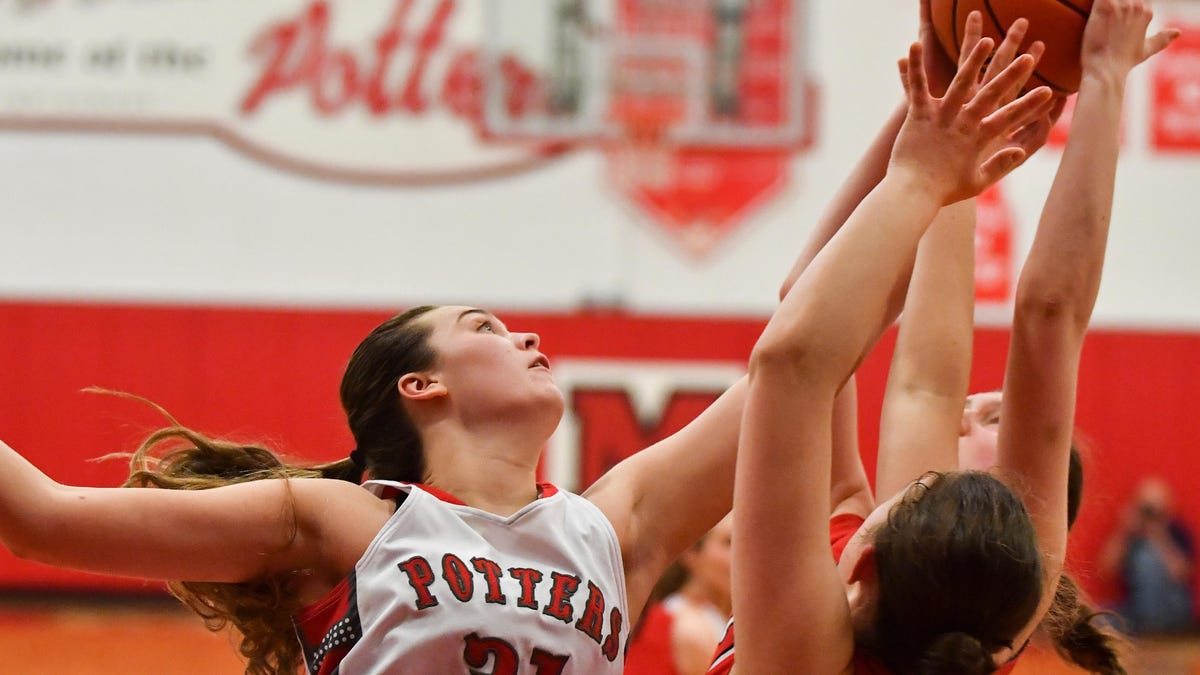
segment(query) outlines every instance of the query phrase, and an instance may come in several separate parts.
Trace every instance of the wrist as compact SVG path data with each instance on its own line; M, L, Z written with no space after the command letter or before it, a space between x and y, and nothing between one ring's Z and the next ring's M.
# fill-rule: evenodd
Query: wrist
M923 202L927 201L937 209L950 197L950 188L939 183L926 168L919 165L908 165L901 162L890 165L884 180L901 194L907 195L918 201Z
M1119 93L1123 93L1128 76L1129 70L1112 64L1096 65L1085 65L1082 75L1080 90L1085 88L1092 89L1100 89Z

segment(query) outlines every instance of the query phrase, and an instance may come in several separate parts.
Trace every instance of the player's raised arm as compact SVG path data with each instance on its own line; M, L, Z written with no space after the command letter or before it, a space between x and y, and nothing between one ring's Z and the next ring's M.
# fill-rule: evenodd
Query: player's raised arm
M1038 230L1017 284L1013 330L1005 376L998 442L1000 470L1009 474L1027 497L1027 507L1037 529L1040 547L1048 559L1043 610L1050 602L1065 551L1068 459L1074 420L1077 373L1082 345L1098 292L1108 232L1118 155L1120 120L1129 70L1165 48L1178 31L1146 35L1152 13L1141 0L1097 0L1085 30L1082 57L1083 77L1074 114L1071 133L1038 226Z
M1006 146L1002 139L1027 122L1050 94L1040 89L997 111L1004 92L1031 74L1033 58L1021 57L992 82L978 90L974 74L957 77L942 99L929 95L919 44L914 44L902 66L910 102L909 113L895 145L886 177L862 202L846 224L799 277L754 348L750 366L749 391L739 440L734 509L734 600L738 626L738 670L750 673L787 672L800 662L812 673L843 672L850 664L855 639L845 595L829 551L828 528L831 464L831 424L833 399L876 336L878 323L887 311L889 293L912 260L918 241L941 206L975 194L1023 160L1025 149ZM967 59L968 68L978 71L991 51L991 40L983 40Z

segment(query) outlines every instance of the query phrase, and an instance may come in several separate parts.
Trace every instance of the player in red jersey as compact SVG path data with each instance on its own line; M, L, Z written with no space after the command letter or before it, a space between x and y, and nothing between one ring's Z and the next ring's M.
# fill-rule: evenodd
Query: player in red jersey
M885 672L883 664L898 672L942 672L939 667L959 672L990 672L996 659L1005 659L1028 636L1052 598L1065 542L1067 462L1078 351L1094 299L1103 252L1116 151L1116 133L1124 78L1130 68L1165 47L1172 35L1165 32L1146 40L1148 13L1141 3L1101 3L1090 25L1084 61L1094 79L1085 87L1086 121L1065 157L1019 291L1017 322L1006 387L1022 399L1004 416L1010 436L1001 435L999 464L1020 482L1033 488L1028 508L1037 522L1040 548L1049 554L1045 588L1038 596L1038 609L1026 625L1008 640L983 629L985 622L970 620L970 614L993 615L1006 593L1015 593L1018 587L1007 585L988 602L976 602L988 595L976 582L1001 568L994 559L987 565L965 565L971 571L931 577L897 575L895 553L905 552L903 530L922 518L921 511L945 506L940 496L951 489L967 495L958 476L948 475L909 488L893 510L886 503L871 516L878 524L859 527L873 502L855 452L832 458L834 517L830 528L848 587L852 629L878 658L873 660L857 654L849 666L806 667L804 672ZM963 311L961 301L948 314L938 302L938 292L957 277L961 283L964 266L947 259L957 230L958 241L969 240L970 227L955 223L954 210L949 208L921 245L902 332L888 393L891 409L886 413L881 454L881 490L894 490L928 467L953 468L960 420L967 441L974 435L974 416L963 413L962 398L966 385L965 374L954 371L957 361L944 351L947 336L962 338L965 322L969 361L970 299L965 300L966 322L954 318ZM745 476L741 465L757 466L743 445L738 478L738 551L737 563L740 574L744 558L757 556L776 565L798 564L821 574L819 557L804 553L798 545L782 552L778 537L756 532L748 543L741 523L751 523L754 516L776 522L797 506L812 506L811 494L800 500L792 494L783 499ZM789 604L776 601L769 619L757 617L755 662L748 672L774 672L789 663L814 663L806 651L807 642L787 642L783 632L807 633L821 618L809 603L788 612ZM753 425L754 386L742 440L777 460L788 423L813 424L814 419L771 422L765 411ZM942 523L941 535L908 541L907 557L927 562L941 555L956 555L952 540L970 541L975 533ZM747 615L745 599L765 601L769 592L789 598L789 591L780 589L778 576L767 576L762 562L751 561L746 567L756 572L739 577L750 590L742 594L735 583L735 610L738 616ZM825 401L824 395L811 396L812 385L826 383L819 364L808 363L798 370L798 381L810 385L803 398L806 405ZM840 433L826 421L822 430L790 429L814 447ZM733 663L732 629L711 672L729 672ZM1065 268L1047 252L1079 251L1084 259L1082 270ZM888 585L899 581L926 587L926 597L907 588L899 603ZM1046 316L1046 296L1066 303L1067 315ZM1098 144L1102 160L1098 164L1082 159L1082 147ZM958 604L958 622L975 630L947 632ZM1069 199L1070 189L1090 185L1087 199ZM1114 659L1096 667L1097 672L1122 672ZM782 355L805 363L805 354L783 346ZM758 478L778 480L779 466L769 470L759 469ZM808 648L828 662L829 644ZM945 323L931 330L914 329L928 321ZM772 404L764 393L759 407L769 413ZM820 289L820 280L837 279L826 271L825 277L818 276L813 287ZM1011 494L988 505L1012 504ZM939 627L941 632L927 630L922 637L922 623ZM744 626L740 651L747 662ZM1045 438L1029 432L1057 430ZM844 558L837 547L849 544L850 550ZM753 512L746 518L743 505L749 501ZM993 509L990 525L997 526L998 513ZM835 608L847 601L827 598ZM758 424L766 428L765 433L752 431ZM768 348L781 349L782 339ZM937 520L924 513L926 524ZM788 458L793 467L803 462ZM781 626L769 625L782 617ZM979 488L988 482L980 476ZM763 378L782 379L766 373ZM847 565L846 557L858 559ZM959 583L959 592L949 591Z

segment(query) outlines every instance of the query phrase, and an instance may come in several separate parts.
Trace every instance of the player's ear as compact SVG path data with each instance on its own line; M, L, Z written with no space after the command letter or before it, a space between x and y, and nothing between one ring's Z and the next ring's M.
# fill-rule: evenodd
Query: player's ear
M404 375L398 380L397 389L402 399L418 401L423 400L428 400L445 396L448 392L443 384L439 381L435 375L427 372L412 372Z

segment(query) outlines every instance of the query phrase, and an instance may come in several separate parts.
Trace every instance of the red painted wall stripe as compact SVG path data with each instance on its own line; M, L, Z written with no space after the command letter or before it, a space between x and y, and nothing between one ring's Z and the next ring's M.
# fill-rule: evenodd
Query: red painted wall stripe
M146 433L162 424L154 412L130 401L79 393L83 387L97 385L144 395L165 406L185 424L217 436L261 441L304 458L320 461L343 456L352 445L337 402L337 387L343 365L360 338L390 314L386 311L270 309L0 302L0 437L60 482L84 485L115 485L125 476L122 463L88 461L109 452L132 450ZM1187 478L1200 470L1200 455L1192 449L1200 433L1193 392L1200 379L1200 334L1097 330L1087 339L1080 380L1078 426L1092 442L1085 507L1072 539L1072 557L1086 587L1105 596L1113 589L1093 578L1091 564L1124 499L1143 475L1161 474L1174 483L1179 509L1200 534L1200 491L1191 490ZM664 360L744 360L762 327L764 318L663 318L604 312L560 314L500 313L511 329L537 331L548 356ZM160 585L67 572L17 560L0 552L0 589L157 590ZM873 463L879 405L892 338L890 333L860 371L862 439L869 466ZM1008 332L984 328L976 333L974 389L994 389L1001 384Z

